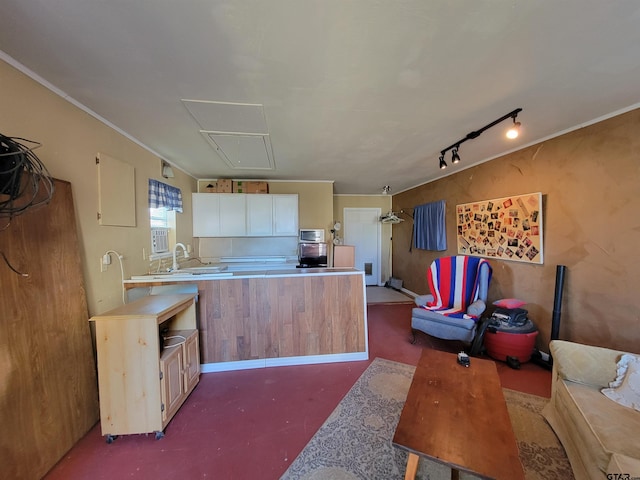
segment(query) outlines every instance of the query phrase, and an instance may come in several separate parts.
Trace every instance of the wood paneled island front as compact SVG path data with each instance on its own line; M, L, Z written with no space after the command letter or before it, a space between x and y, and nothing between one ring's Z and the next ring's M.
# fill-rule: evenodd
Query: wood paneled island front
M298 269L255 272L238 272L226 277L207 279L172 279L170 274L161 279L125 281L125 289L163 285L198 284L198 315L202 372L208 372L270 366L361 360L368 359L366 296L363 271L346 268L324 269Z

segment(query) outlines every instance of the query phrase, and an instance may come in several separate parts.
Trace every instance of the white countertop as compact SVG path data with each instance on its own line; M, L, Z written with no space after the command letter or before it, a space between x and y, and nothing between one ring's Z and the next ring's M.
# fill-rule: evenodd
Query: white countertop
M229 269L216 273L193 274L177 272L175 273L163 273L140 275L133 275L130 280L125 280L124 283L129 284L153 282L190 282L208 280L217 280L247 278L276 277L327 275L359 274L364 275L363 271L350 268L335 268L331 267L315 268L298 268L290 265L286 267L271 268L271 265L266 268L260 268L254 265L254 269L246 270L234 270Z

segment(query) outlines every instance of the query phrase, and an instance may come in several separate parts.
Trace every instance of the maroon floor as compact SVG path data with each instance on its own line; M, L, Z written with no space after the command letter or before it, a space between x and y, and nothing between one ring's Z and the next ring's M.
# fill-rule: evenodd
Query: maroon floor
M273 368L203 374L197 387L166 429L164 438L156 441L153 435L135 435L119 437L113 444L106 444L98 424L44 477L48 480L99 479L218 479L223 480L278 479L373 359L379 357L416 365L422 349L429 347L456 352L462 347L456 342L443 342L421 334L415 346L409 343L410 305L369 305L368 312L370 361ZM503 387L549 397L551 376L549 371L531 363L523 364L521 370L513 370L501 362L496 362Z

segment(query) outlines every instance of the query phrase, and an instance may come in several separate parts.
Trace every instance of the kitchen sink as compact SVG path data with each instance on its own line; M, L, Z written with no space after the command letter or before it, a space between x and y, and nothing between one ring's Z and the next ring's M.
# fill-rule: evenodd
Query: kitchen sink
M229 267L225 266L212 266L208 267L204 266L205 267L197 267L181 268L177 270L167 273L172 274L188 273L191 274L211 274L224 272Z
M131 280L146 280L161 279L166 280L169 278L181 279L197 277L201 279L224 277L234 276L232 272L225 271L227 267L225 266L219 267L197 267L185 268L173 271L151 273L143 275L135 275L131 276Z

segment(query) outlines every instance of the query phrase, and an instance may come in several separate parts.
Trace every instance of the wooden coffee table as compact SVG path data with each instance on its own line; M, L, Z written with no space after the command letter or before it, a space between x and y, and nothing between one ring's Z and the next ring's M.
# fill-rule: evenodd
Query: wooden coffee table
M470 367L465 367L457 363L457 355L430 349L425 349L417 366L393 440L394 445L409 452L405 480L415 478L420 456L445 464L452 469L451 479L459 479L459 471L469 472L486 478L504 480L524 479L524 472L519 457L518 448L494 361L472 358Z

